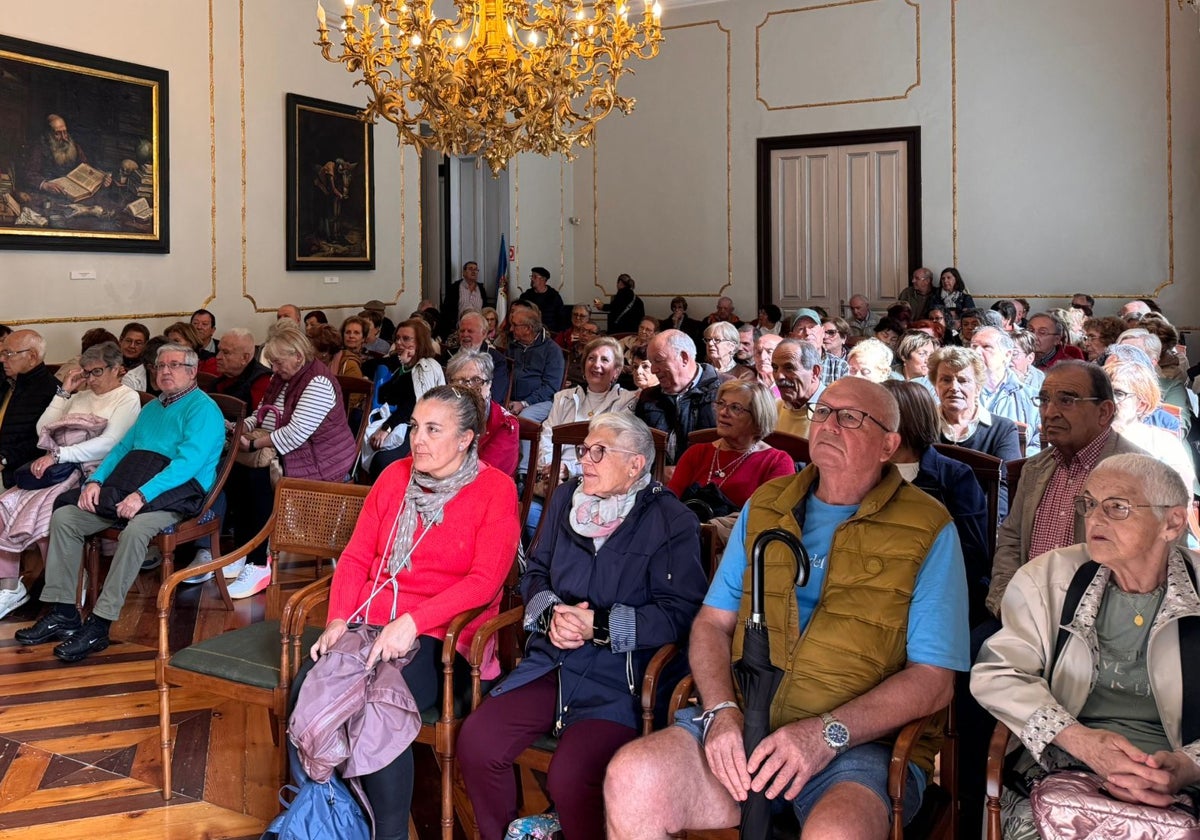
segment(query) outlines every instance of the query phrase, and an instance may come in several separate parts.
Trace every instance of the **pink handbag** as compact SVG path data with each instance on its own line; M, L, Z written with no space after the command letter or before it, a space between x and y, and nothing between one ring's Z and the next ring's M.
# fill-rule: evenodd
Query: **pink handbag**
M1200 840L1200 826L1191 797L1180 793L1175 804L1165 808L1125 802L1114 798L1104 790L1101 780L1096 774L1077 771L1062 771L1050 774L1036 783L1030 797L1034 820L1044 840Z

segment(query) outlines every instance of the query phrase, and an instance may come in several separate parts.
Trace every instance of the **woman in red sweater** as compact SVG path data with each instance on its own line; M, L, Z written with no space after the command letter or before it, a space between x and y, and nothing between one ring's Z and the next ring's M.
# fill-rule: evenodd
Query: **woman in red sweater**
M487 415L483 400L472 389L443 385L426 392L414 409L410 423L411 456L388 467L369 493L349 544L339 559L333 580L327 627L310 651L314 661L331 648L353 623L363 622L383 628L370 652L368 664L402 658L415 644L418 649L403 674L420 710L438 704L442 643L449 622L462 611L487 605L487 609L464 630L458 641L456 663L463 683L470 678L465 656L478 625L497 614L500 589L515 556L519 532L516 490L511 478L479 460L476 449ZM360 778L374 814L376 840L406 837L412 790L413 766L411 747L384 769ZM499 667L490 651L482 670L485 678L498 676Z

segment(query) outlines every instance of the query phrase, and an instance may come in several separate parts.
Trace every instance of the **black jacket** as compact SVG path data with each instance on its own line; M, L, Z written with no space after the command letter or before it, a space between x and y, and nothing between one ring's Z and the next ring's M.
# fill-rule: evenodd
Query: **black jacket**
M459 314L460 288L464 280L460 279L448 286L441 308L442 317L438 332L443 338L456 330ZM481 308L490 306L486 286L481 281L477 281L482 303Z
M39 456L37 422L53 398L59 383L44 362L36 367L16 377L1 394L6 395L11 388L12 394L0 425L0 457L6 462L1 475L5 489L14 485L16 468Z
M626 287L618 290L609 304L604 304L600 308L608 313L607 324L608 333L633 333L637 331L645 315L644 305L641 299L635 295L634 290Z
M635 414L652 429L658 429L673 437L668 442L666 458L668 464L674 465L688 447L688 436L692 431L716 427L715 399L721 380L713 368L706 363L701 365L701 374L696 386L676 398L663 393L660 385L644 389L635 405Z

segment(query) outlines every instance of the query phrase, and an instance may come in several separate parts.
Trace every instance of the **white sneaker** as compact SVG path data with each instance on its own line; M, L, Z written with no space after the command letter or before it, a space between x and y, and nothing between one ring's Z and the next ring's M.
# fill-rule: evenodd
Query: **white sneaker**
M149 545L145 557L141 566L141 571L148 571L156 569L161 565L163 560L160 548L156 545Z
M213 559L210 550L201 548L197 550L193 560L188 566L198 566L209 562ZM195 575L182 581L184 585L192 585L201 584L213 579L214 575L214 571L209 571Z
M19 579L16 588L11 590L0 590L0 618L3 618L16 609L29 601L30 596L25 586Z
M266 589L271 581L271 573L270 560L267 564L261 566L250 564L246 564L235 581L228 586L229 595L233 599L240 599L252 596Z
M228 580L233 580L239 577L246 564L246 558L243 557L222 568L223 576Z

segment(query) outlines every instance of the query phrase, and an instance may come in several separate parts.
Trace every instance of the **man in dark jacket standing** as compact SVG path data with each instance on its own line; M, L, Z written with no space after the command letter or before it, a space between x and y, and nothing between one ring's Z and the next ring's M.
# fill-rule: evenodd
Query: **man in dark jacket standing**
M709 364L696 362L696 346L690 337L678 330L668 330L654 337L649 343L647 354L653 373L659 378L659 385L643 390L634 408L636 415L652 429L658 429L668 434L666 458L669 465L674 465L688 447L688 436L692 431L716 427L715 400L720 381L716 372Z
M453 283L448 287L441 307L442 325L439 331L443 336L448 336L454 329L462 315L471 310L480 311L489 306L487 292L483 284L478 282L479 268L477 262L469 261L463 265L461 279Z
M15 469L39 456L36 423L54 396L59 383L44 363L45 342L40 334L32 330L17 330L6 338L0 356L8 382L0 404L0 467L4 488L14 486Z
M550 273L545 267L537 266L531 270L530 278L531 288L524 291L520 296L520 300L532 303L538 307L543 323L552 335L561 331L567 327L568 314L561 296L557 290L549 286Z
M607 324L609 334L624 333L636 333L641 321L645 317L644 304L635 291L635 281L630 275L623 273L617 277L617 291L609 304L602 303L599 298L594 300L595 308L608 313Z

